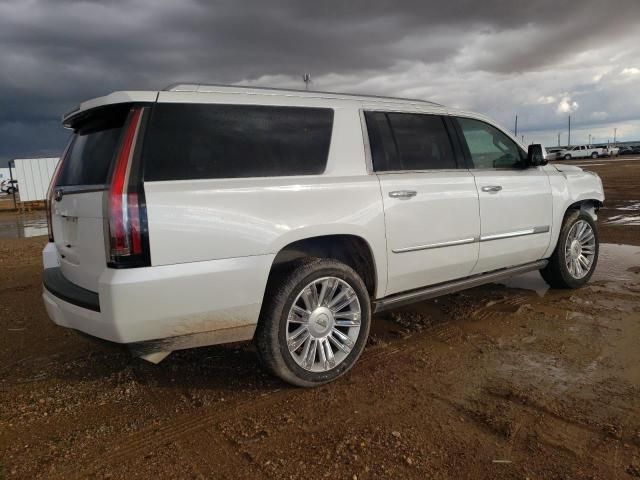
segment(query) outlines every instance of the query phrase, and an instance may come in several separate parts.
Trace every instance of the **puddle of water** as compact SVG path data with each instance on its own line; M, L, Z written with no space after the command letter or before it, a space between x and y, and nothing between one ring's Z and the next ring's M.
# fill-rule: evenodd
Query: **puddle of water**
M607 244L605 243L600 245L600 251L597 268L592 278L593 281L636 281L640 282L640 275L631 271L635 267L640 266L640 247L636 246L620 244Z
M640 225L640 215L616 215L607 219L606 224L615 225Z
M47 223L44 211L40 217L29 217L29 218L18 216L7 218L0 218L0 238L24 238L47 235Z
M624 212L632 212L632 214L621 214L612 216L607 218L606 224L617 225L640 225L640 201L636 200L626 201L624 206L616 207L615 210L617 212L623 211Z
M626 201L627 205L626 205L622 207L617 207L616 210L629 211L640 211L640 201L636 200L632 200L630 201Z
M640 268L640 247L636 246L604 243L600 245L600 251L598 264L591 281L616 281L620 282L640 280L640 274L636 273L634 269ZM514 277L510 278L498 283L509 288L529 290L535 292L542 298L549 289L549 286L542 278L538 272L530 272Z
M541 297L543 297L550 287L542 278L539 272L536 271L509 278L499 283L499 284L504 285L509 288L531 290L537 293Z

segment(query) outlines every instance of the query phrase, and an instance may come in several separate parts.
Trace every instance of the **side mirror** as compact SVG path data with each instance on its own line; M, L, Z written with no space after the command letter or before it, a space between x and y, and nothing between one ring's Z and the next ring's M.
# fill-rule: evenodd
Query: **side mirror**
M547 160L546 158L545 151L541 144L531 144L528 148L527 162L527 166L532 167L542 166L547 164Z

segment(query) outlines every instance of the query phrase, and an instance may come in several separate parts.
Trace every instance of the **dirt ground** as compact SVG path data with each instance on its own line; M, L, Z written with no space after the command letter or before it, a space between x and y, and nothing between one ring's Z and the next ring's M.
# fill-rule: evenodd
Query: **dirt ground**
M640 477L640 220L640 161L596 161L589 167L604 177L608 206L600 212L602 250L597 272L589 285L577 291L550 291L536 273L401 309L375 319L369 346L353 370L335 383L311 390L292 388L262 372L251 345L218 346L174 353L158 366L148 364L115 347L95 342L49 322L40 299L41 251L46 237L18 239L0 238L0 478L244 478L251 479L356 478L631 479ZM10 213L0 212L0 227L15 220Z

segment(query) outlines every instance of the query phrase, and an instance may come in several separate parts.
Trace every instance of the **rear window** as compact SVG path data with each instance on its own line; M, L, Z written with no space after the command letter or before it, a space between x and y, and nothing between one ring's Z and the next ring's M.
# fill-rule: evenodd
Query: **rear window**
M405 113L366 112L365 117L367 121L374 171L404 171L450 169L456 169L457 165L451 142L442 117L437 115Z
M333 110L320 108L202 104L157 104L154 108L148 127L144 146L145 181L304 175L321 174L325 169L329 150L333 120Z
M57 186L102 185L107 183L107 178L112 160L116 152L124 124L131 105L118 105L102 109L89 114L79 125L74 125L74 134L72 138L70 149L64 161Z

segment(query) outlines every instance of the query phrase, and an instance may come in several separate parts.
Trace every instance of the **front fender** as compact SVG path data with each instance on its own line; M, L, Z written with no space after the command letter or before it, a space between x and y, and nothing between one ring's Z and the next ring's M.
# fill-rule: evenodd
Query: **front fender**
M592 172L585 171L578 167L567 165L554 165L546 167L550 182L553 198L553 221L551 241L548 249L545 253L545 258L551 256L556 246L566 211L572 208L582 208L596 220L596 211L604 202L605 198L602 181L598 175Z

